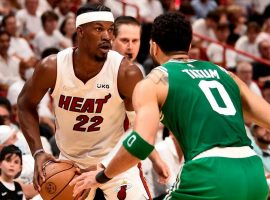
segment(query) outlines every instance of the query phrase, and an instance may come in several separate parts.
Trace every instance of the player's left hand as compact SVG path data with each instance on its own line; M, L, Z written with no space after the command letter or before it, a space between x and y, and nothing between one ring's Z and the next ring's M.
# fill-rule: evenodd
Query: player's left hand
M153 166L153 168L159 177L158 180L158 182L162 184L166 184L168 182L171 175L170 170L166 163L161 159L159 159L154 162L152 162Z
M88 196L90 192L90 189L86 189L81 192L83 193L79 193L78 195L76 195L74 199L79 200L85 200Z
M97 173L98 173L103 169L99 169L95 171L91 171L83 173L79 176L75 178L71 181L69 185L71 186L75 185L74 188L73 193L73 197L78 197L78 193L79 194L85 190L90 189L96 188L100 186L101 184L96 181L96 177Z

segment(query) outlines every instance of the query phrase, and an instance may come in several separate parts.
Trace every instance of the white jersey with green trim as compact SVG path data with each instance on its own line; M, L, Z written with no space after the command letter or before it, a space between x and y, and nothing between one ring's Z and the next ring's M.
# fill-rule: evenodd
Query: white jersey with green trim
M124 103L118 92L117 83L118 72L120 64L123 58L120 54L114 51L109 51L107 58L100 72L94 77L84 83L75 76L73 65L73 49L69 48L62 51L57 54L57 78L55 87L52 94L54 105L54 110L56 117L56 142L61 152L60 158L68 159L76 162L80 167L84 168L90 165L99 163L112 149L116 144L124 131L125 108Z

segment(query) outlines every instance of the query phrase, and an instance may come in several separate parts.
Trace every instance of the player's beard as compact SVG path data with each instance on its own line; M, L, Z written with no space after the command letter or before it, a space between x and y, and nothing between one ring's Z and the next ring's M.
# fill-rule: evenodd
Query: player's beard
M156 57L155 57L151 46L150 48L150 53L154 66L158 66L161 64L157 61Z
M259 142L263 144L270 144L270 140L267 140L262 137L257 137L258 142Z
M96 55L95 56L96 61L101 62L105 62L107 58L107 54L106 54L102 56Z

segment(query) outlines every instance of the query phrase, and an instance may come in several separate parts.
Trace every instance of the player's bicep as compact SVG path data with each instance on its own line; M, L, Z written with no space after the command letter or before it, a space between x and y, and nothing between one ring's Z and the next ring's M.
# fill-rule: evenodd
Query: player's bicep
M35 69L33 76L26 82L20 94L19 98L19 102L20 102L24 105L37 105L43 97L48 90L49 89L54 87L56 79L56 60L54 56L53 56L49 58L48 58L40 63Z
M135 65L124 59L121 64L119 71L118 78L118 87L119 93L123 99L127 110L131 111L133 110L132 103L132 95L134 88L137 83L143 79L143 76L139 68Z
M135 88L133 95L133 104L136 114L136 116L134 126L134 130L138 132L142 137L148 141L153 144L155 139L156 134L158 130L159 124L159 109L156 92L154 84L150 81L146 79L138 83Z

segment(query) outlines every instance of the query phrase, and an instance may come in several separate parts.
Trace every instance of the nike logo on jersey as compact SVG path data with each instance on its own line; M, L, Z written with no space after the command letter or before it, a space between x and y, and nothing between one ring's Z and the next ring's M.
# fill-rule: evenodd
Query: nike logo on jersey
M7 193L8 192L5 192L1 193L1 196L5 196Z
M74 90L72 89L76 89L78 88L74 87L63 86L63 90L65 91Z
M110 85L108 84L98 84L96 85L97 89L109 89L110 87Z

